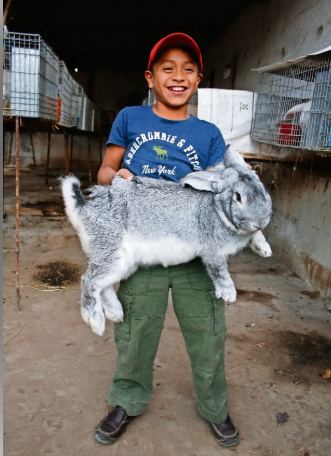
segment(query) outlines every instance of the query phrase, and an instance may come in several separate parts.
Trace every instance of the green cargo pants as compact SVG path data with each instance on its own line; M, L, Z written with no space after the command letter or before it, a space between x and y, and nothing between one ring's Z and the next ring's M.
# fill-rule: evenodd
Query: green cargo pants
M188 263L166 268L159 266L148 268L141 268L129 278L122 282L118 291L118 296L124 310L124 322L115 324L115 338L118 354L115 373L109 395L109 404L122 406L129 416L141 415L145 410L153 394L153 366L162 330L168 302L169 286L172 290L173 306L184 337L191 364L198 408L201 415L210 422L221 424L227 418L227 388L224 369L224 350L226 335L225 304L223 300L216 298L212 281L200 259L196 259Z

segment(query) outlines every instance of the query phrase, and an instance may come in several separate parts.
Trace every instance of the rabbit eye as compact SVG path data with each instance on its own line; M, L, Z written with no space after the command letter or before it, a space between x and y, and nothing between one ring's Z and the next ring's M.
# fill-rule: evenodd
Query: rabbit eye
M237 201L241 203L242 202L241 197L241 195L239 193L235 192L235 197Z

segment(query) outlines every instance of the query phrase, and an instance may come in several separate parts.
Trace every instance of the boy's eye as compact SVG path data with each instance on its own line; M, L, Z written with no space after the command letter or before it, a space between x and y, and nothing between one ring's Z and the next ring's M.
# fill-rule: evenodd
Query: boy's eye
M174 68L170 67L164 67L163 70L166 71L170 71Z

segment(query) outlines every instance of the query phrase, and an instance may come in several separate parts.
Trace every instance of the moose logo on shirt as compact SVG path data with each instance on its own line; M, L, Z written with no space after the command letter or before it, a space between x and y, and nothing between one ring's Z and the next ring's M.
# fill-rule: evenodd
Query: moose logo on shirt
M158 142L163 141L168 143L170 147L177 147L183 151L194 170L198 171L202 170L199 157L197 152L194 148L192 144L185 147L186 139L182 139L178 140L177 136L158 131L143 133L136 137L129 150L125 155L125 160L124 160L127 165L131 165L131 162L139 149L143 144L148 142L157 140ZM157 153L156 159L163 160L169 160L168 151L164 149L162 145L157 145L152 148ZM170 144L174 146L170 146Z
M162 146L155 146L154 145L153 150L155 150L157 154L156 159L164 160L165 156L168 161L168 155L167 150L163 149Z

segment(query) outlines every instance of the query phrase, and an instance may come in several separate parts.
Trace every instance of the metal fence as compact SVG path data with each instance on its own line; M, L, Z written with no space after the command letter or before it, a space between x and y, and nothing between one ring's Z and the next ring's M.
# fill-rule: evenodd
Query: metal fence
M43 40L40 35L9 32L5 32L3 39L3 53L4 57L3 68L3 114L6 116L15 116L40 118L57 121L58 84L59 62L58 58L53 51Z
M302 148L300 149L330 151L331 147L331 59L330 55L324 56L319 55L315 57L310 56L300 62L279 70L262 73L261 76L255 113L251 131L251 139L279 146Z

